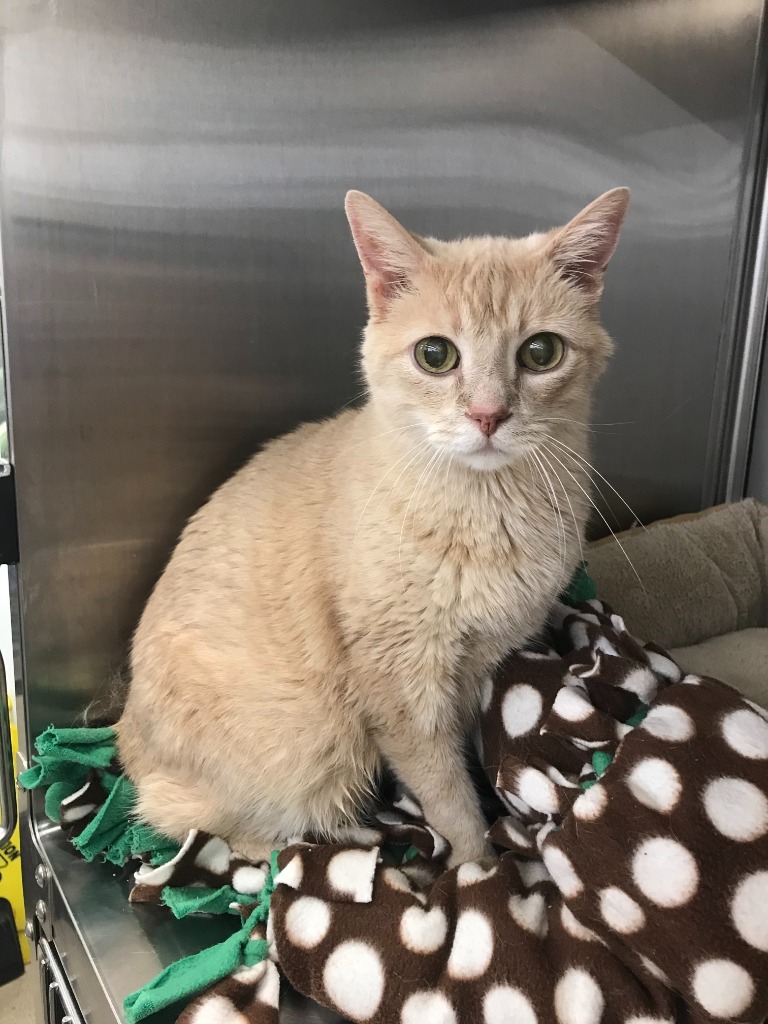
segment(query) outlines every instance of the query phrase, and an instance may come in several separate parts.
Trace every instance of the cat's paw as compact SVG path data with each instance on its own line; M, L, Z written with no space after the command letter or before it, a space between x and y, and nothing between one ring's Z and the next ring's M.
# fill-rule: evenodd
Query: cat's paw
M466 863L474 863L487 870L495 866L498 862L498 858L492 847L484 841L480 843L454 846L447 862L448 869Z

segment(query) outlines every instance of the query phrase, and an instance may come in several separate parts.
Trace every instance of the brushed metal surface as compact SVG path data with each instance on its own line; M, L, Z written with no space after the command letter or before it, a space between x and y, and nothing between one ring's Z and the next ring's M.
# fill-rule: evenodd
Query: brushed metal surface
M260 442L310 418L326 415L360 393L354 362L364 314L361 276L341 208L347 187L369 190L415 230L447 237L470 232L523 232L563 221L606 187L629 184L634 198L622 242L609 274L604 313L619 350L600 391L594 434L597 464L644 519L698 508L702 500L718 353L750 109L750 87L761 7L759 0L616 0L600 3L375 3L354 0L128 4L115 0L0 0L3 76L0 201L12 452L16 464L21 542L21 601L28 730L70 722L104 680L120 669L132 627L186 517ZM132 968L154 964L153 933Z
M643 519L700 506L709 416L759 12L756 0L618 3L500 14L492 3L461 17L429 5L416 15L401 4L384 16L372 5L335 2L321 18L312 3L255 6L228 0L211 13L174 2L151 6L75 0L54 5L5 3L2 199L12 431L18 478L24 617L32 728L69 718L120 663L131 628L187 514L262 441L306 419L329 413L358 394L354 357L364 313L360 275L340 204L348 185L369 189L416 230L447 236L474 231L523 231L564 220L593 195L618 182L633 187L634 199L621 247L610 270L604 317L620 346L595 414L597 463Z

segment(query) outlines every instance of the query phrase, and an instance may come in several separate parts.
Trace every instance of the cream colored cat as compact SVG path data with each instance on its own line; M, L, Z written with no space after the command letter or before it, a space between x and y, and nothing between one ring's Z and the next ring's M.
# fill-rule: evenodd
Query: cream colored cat
M629 198L624 188L601 196L565 227L519 240L485 237L448 243L412 236L372 199L356 191L346 196L348 217L365 274L370 315L361 356L370 399L365 405L272 442L217 492L191 520L147 605L133 641L131 690L119 728L120 757L138 788L140 815L178 841L192 828L207 829L254 859L306 830L336 838L357 821L383 759L421 800L428 820L453 844L452 862L486 857L485 827L462 756L461 745L480 703L484 678L504 653L534 635L578 561L590 485L583 468L592 391L612 347L596 311L606 265L613 252Z

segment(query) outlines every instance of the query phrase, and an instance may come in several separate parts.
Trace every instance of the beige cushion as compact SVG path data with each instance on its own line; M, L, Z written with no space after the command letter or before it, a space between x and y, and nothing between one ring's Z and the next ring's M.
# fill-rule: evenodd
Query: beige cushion
M713 677L731 685L749 699L768 708L768 627L746 629L711 638L694 645L671 650L670 654L686 672Z
M696 515L661 521L645 530L637 529L620 535L620 539L642 582L641 586L616 542L610 537L591 546L587 556L589 571L597 583L598 595L623 616L630 632L643 639L653 641L668 649L697 644L709 638L757 627L768 626L768 586L765 581L768 562L768 507L750 499L733 505L721 506ZM717 676L711 669L706 674Z

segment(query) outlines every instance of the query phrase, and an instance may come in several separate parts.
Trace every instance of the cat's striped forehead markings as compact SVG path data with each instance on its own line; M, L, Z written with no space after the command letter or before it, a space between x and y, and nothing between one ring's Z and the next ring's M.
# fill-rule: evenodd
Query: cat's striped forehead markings
M511 240L500 238L477 238L455 243L444 243L436 253L437 259L434 269L444 300L451 308L452 317L458 328L478 336L498 338L499 334L520 332L526 321L542 311L549 298L545 292L546 284L553 279L552 267L542 258L540 239Z

